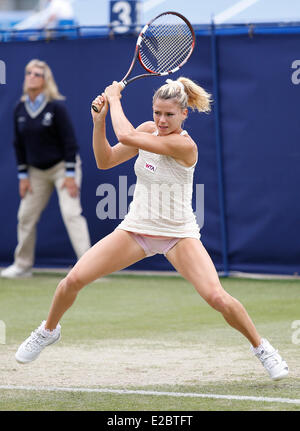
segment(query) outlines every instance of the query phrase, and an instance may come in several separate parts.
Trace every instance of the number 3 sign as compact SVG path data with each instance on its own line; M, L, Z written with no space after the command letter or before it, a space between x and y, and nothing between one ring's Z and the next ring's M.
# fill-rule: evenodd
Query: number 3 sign
M133 26L139 25L139 10L140 2L137 0L129 0L125 1L110 1L110 24L115 33L125 33L133 30Z

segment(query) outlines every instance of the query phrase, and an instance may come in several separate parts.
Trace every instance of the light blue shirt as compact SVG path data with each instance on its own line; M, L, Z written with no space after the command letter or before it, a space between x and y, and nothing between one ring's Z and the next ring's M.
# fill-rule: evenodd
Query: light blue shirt
M44 93L40 93L35 99L33 102L27 94L26 97L26 102L31 110L32 112L36 112L44 102L45 101L45 97Z

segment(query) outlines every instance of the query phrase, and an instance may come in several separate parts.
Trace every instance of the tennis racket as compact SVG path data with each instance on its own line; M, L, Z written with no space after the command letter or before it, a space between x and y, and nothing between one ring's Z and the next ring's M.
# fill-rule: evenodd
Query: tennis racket
M187 62L193 51L195 44L195 34L191 24L184 16L176 12L172 12L168 11L160 14L144 26L138 37L134 55L130 66L126 74L121 81L124 88L129 84L141 78L152 76L162 76L171 74L177 71ZM137 75L128 79L137 60L138 59L140 64L147 73ZM94 111L98 112L98 108L92 104Z

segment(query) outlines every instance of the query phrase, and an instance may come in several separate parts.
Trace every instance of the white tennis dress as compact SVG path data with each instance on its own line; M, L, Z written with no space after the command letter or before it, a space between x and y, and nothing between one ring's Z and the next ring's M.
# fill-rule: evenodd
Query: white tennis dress
M135 163L134 168L137 179L133 199L130 205L128 213L117 228L140 234L182 238L189 237L200 239L200 230L192 206L193 181L194 171L196 163L190 167L186 167L180 164L172 157L158 154L146 151L140 149L138 157ZM181 135L188 134L184 130Z

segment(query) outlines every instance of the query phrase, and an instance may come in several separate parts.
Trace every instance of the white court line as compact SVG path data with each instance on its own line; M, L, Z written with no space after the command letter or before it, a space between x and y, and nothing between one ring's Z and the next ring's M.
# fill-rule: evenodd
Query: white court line
M121 395L140 395L163 396L177 397L198 398L224 399L229 400L243 400L248 401L277 403L300 404L300 399L279 398L265 397L230 395L207 394L195 393L166 392L156 391L136 390L114 389L105 388L99 389L95 388L63 387L49 387L41 386L39 387L29 386L0 385L0 389L13 390L41 391L58 392L75 392L98 393L111 393Z
M242 0L215 16L214 20L215 24L221 24L228 20L229 19L243 11L254 4L260 0Z

